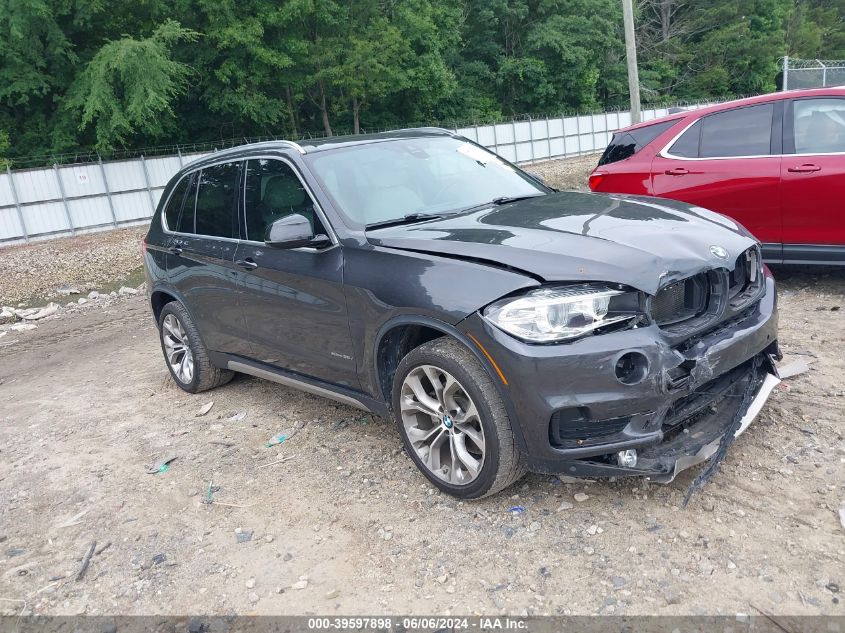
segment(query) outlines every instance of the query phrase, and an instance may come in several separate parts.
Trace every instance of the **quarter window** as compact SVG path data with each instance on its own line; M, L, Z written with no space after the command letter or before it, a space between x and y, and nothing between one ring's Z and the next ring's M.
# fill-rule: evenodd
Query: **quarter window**
M187 189L191 179L190 175L181 179L174 188L165 209L165 218L166 224L169 230L175 230L179 222L179 218L184 202Z
M247 239L254 241L264 241L266 231L270 224L279 219L294 214L300 214L307 218L311 224L315 235L327 233L316 213L313 202L297 175L288 164L280 160L262 159L247 160L245 183L245 202Z
M193 174L185 180L190 182L189 183L182 208L182 210L176 230L180 233L192 234L195 233L195 206L197 179L197 175Z
M763 156L771 154L771 139L774 104L768 103L724 111L704 117L691 126L672 146L668 152L676 156L698 158L718 158L752 156Z
M800 99L795 101L793 107L793 117L795 152L799 154L816 154L845 152L845 99L830 98Z
M239 163L228 163L204 168L200 171L196 201L196 234L217 237L234 238L238 236L237 217L235 211L235 207L239 167Z
M614 134L610 143L600 158L598 165L600 166L617 162L626 159L635 154L650 143L661 134L676 124L680 119L661 122L624 132Z

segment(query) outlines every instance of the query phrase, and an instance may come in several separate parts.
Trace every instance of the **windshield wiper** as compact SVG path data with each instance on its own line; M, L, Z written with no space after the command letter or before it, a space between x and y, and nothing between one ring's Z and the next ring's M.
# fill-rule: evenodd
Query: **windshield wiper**
M546 195L545 193L519 196L514 196L510 197L506 196L499 197L489 201L473 205L463 208L458 211L460 213L470 212L492 206L498 206L509 203Z
M536 197L539 197L547 194L539 193L541 194L534 194L518 196L504 196L493 199L491 203L497 206L509 203L516 202Z
M367 229L375 229L414 223L428 220L441 219L447 216L445 214L425 213L410 213L400 218L396 218L368 224L364 227Z

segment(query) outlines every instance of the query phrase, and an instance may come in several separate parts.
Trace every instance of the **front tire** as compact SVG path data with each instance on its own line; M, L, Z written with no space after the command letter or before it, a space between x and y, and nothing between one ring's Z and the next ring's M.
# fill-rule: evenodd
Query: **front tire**
M199 393L227 383L232 379L234 372L216 367L210 361L207 349L200 337L197 328L184 306L175 301L165 305L159 316L159 326L160 340L166 363L173 379L180 388L190 393Z
M424 475L441 490L462 499L475 499L494 494L515 482L526 472L519 450L516 446L508 414L492 380L477 359L455 339L445 337L428 342L413 350L400 362L395 375L392 398L394 416L407 452Z

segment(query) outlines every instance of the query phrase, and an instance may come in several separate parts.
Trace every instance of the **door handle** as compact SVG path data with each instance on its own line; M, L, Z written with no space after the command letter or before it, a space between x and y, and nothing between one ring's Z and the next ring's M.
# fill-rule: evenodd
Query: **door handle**
M794 173L803 173L816 172L821 170L821 167L814 164L807 163L794 167L788 168L788 171Z
M685 175L690 173L686 168L680 167L665 170L665 174L674 176L679 175Z
M258 264L250 258L242 260L238 260L234 263L238 266L247 270L253 270L258 268Z
M166 250L170 254L177 255L181 254L183 251L182 247L176 246L172 246Z

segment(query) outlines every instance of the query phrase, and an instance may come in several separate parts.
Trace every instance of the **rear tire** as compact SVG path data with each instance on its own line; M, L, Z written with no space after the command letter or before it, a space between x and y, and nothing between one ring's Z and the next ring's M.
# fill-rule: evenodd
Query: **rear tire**
M406 450L422 473L440 490L462 499L476 499L494 494L516 482L527 472L516 444L508 414L492 380L475 356L455 339L444 337L426 343L412 350L400 363L395 374L392 397L394 416Z
M233 378L234 372L216 367L211 362L206 348L191 317L182 304L173 301L163 307L159 316L159 333L164 358L173 379L180 388L189 393L199 393L227 383Z

